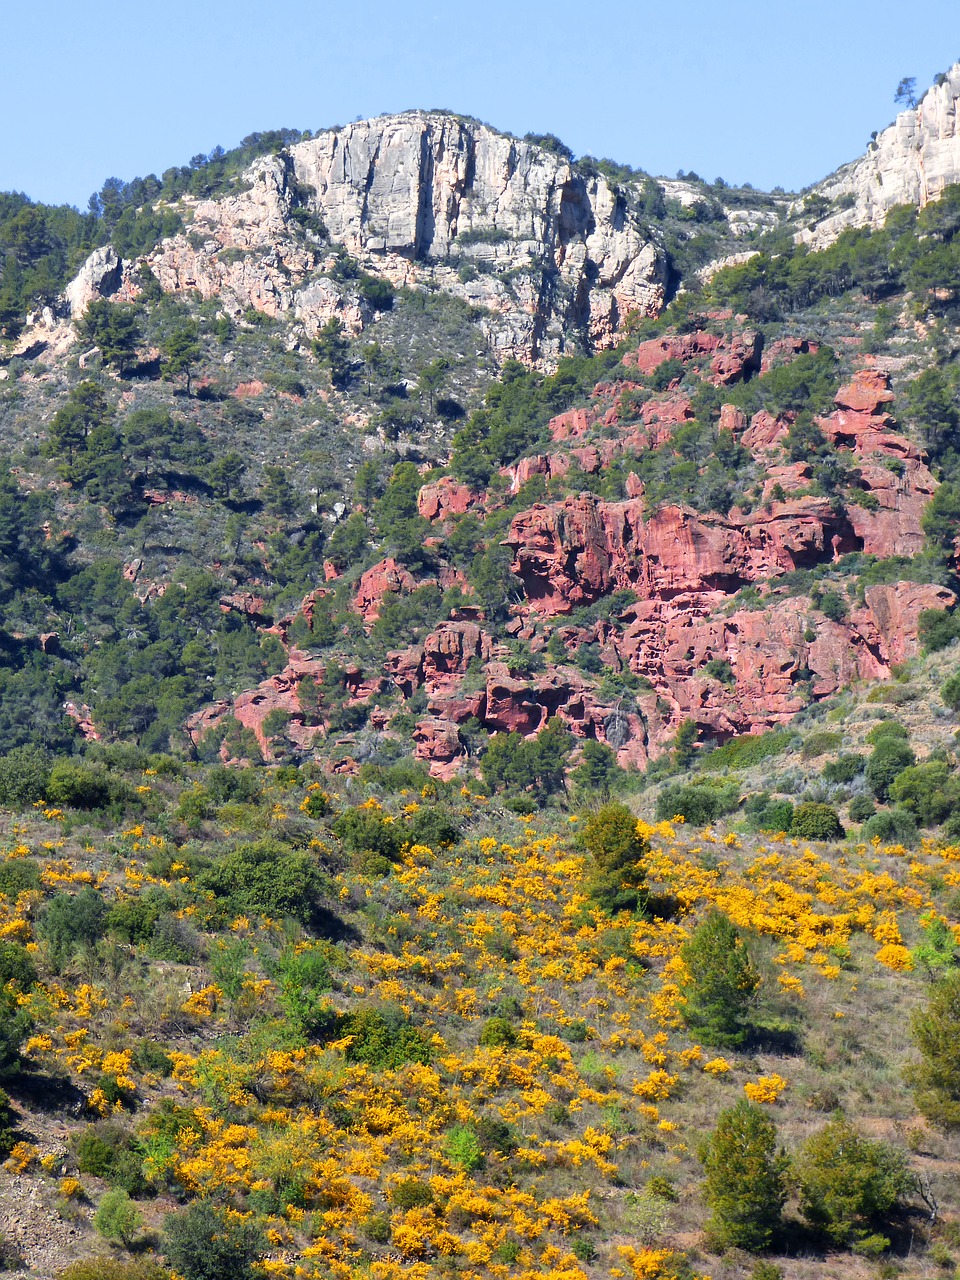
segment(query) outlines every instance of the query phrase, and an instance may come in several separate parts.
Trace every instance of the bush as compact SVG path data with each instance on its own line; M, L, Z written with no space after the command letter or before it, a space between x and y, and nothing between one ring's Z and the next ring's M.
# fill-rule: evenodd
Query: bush
M940 761L929 761L924 763L907 767L896 776L889 788L890 799L913 814L922 826L938 825L947 820L960 804L960 778L951 773L947 765Z
M806 802L796 806L790 828L790 834L803 839L820 840L832 840L842 838L845 833L836 810L826 804L810 802Z
M733 1247L759 1252L769 1247L779 1226L786 1195L785 1176L789 1164L782 1151L777 1151L775 1126L760 1107L742 1099L733 1107L721 1112L715 1129L700 1149L700 1157L705 1169L704 1197L712 1212L707 1229L719 1248Z
M348 1061L362 1062L378 1070L396 1070L410 1062L427 1064L433 1059L433 1050L426 1037L400 1014L385 1014L370 1007L347 1015L340 1022L336 1031L337 1038L351 1037L352 1041L344 1053Z
M481 1168L484 1163L484 1154L476 1133L471 1127L463 1125L454 1128L448 1133L444 1146L445 1153L449 1161L456 1167L468 1173Z
M279 918L293 918L306 925L313 917L324 880L315 859L308 853L293 851L279 841L265 839L258 842L241 845L197 878L198 889L212 891L216 897L226 899L235 914L251 914Z
M332 831L342 842L347 852L352 853L371 852L387 858L392 862L400 861L403 842L402 828L397 824L387 820L388 816L379 810L357 807L344 810L332 824Z
M960 613L949 613L943 610L930 609L920 612L918 623L918 635L923 652L928 654L944 649L960 635Z
M50 761L46 752L35 746L25 746L16 748L0 757L0 806L15 809L26 808L45 797L50 775Z
M388 1198L391 1204L398 1209L405 1210L429 1206L434 1203L434 1196L428 1184L415 1178L404 1178L395 1184L388 1193Z
M863 822L872 817L876 810L874 801L870 797L863 795L858 795L851 800L848 810L850 820L854 822Z
M129 1131L112 1119L90 1124L75 1140L74 1148L79 1170L101 1178L133 1196L145 1194L147 1186L142 1167L142 1157Z
M908 741L909 737L908 731L900 721L891 718L882 720L871 728L866 735L866 742L871 745L876 745L885 740L893 740Z
M786 799L773 799L768 801L751 815L751 824L759 830L782 832L789 831L793 820L794 812L794 805Z
M10 982L22 991L27 991L37 980L37 970L30 953L19 943L4 940L0 940L0 989Z
M946 680L941 687L941 697L945 704L952 710L956 712L960 710L960 672L957 672Z
M38 933L47 942L53 964L59 968L80 946L93 946L104 934L108 909L100 894L93 887L87 887L74 895L59 891L50 901L38 924Z
M840 743L841 739L839 734L827 731L821 731L812 734L804 741L801 754L804 759L813 759L835 749Z
M511 1046L517 1043L518 1035L516 1029L509 1020L503 1017L492 1017L485 1022L479 1038L479 1045L487 1047Z
M863 842L870 842L876 839L885 844L894 844L912 847L916 844L918 834L916 821L912 814L902 808L877 812L863 824L860 835Z
M877 742L865 768L866 779L878 800L884 802L888 799L890 787L898 775L905 769L916 763L916 758L911 748L904 742L892 737L885 737Z
M656 811L658 819L668 820L681 815L688 824L699 826L709 825L719 817L735 809L739 800L739 789L735 786L714 787L703 785L676 784L663 788L658 796Z
M750 767L787 750L793 735L790 731L772 730L762 734L746 734L733 738L704 757L700 766L704 770L742 769Z
M183 1211L168 1215L164 1222L165 1256L170 1265L187 1280L253 1280L255 1263L263 1257L264 1241L258 1228L251 1222L228 1216L205 1201L196 1201Z
M682 1012L684 1022L709 1046L737 1048L747 1040L751 1024L750 1014L761 977L754 967L739 932L726 915L714 910L697 927L682 947L680 953L688 975Z
M799 1189L801 1213L811 1226L824 1232L833 1244L841 1246L854 1244L867 1238L882 1224L913 1184L903 1152L884 1144L865 1138L839 1113L824 1128L804 1143L794 1163L794 1174Z
M46 799L54 805L85 810L92 810L104 807L110 802L110 790L108 778L103 772L68 760L57 760L50 772L46 790Z
M649 844L639 835L636 817L624 804L608 802L586 820L581 837L593 863L593 870L586 885L587 893L601 908L610 913L638 910L646 901L646 890L644 860L649 852Z
M915 1011L912 1017L912 1028L914 1043L920 1054L920 1060L908 1066L904 1075L912 1085L917 1109L930 1124L949 1133L960 1131L960 974L954 971L933 986L926 1006Z
M826 782L832 784L842 784L851 782L863 772L865 765L865 760L863 756L858 754L841 754L833 761L828 762L823 768L822 775Z
M143 1216L129 1196L124 1190L118 1188L106 1192L102 1198L93 1219L94 1227L99 1234L111 1243L129 1246L143 1224Z
M573 748L573 738L560 720L555 717L549 720L536 738L528 739L517 733L497 734L491 739L481 760L481 770L485 784L494 791L503 791L530 801L531 808L564 788L566 761Z

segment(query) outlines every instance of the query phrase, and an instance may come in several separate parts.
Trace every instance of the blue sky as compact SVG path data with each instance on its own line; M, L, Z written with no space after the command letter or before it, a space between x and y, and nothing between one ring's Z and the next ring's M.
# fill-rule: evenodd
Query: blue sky
M140 0L9 5L3 22L4 69L0 87L0 190L24 190L34 198L82 205L107 176L127 178L179 164L217 144L228 147L253 130L280 127L315 128L410 107L445 107L475 116L514 133L553 131L578 153L606 156L671 177L679 168L764 188L808 185L863 150L871 132L894 119L893 91L901 76L916 75L920 88L960 56L960 6L934 0L915 10L900 0L811 0L789 6L743 0L738 5L608 0L608 4L499 0L456 7L433 0L354 0L349 4L279 0L268 5L247 0L170 0L148 5Z

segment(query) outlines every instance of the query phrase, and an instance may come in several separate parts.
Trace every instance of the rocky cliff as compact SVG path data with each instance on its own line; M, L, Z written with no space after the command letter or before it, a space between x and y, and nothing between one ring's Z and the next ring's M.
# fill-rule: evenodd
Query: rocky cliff
M836 203L836 210L802 231L800 237L817 249L826 246L848 227L881 227L890 208L904 204L921 206L938 198L946 186L960 182L960 129L958 125L958 100L960 96L960 63L956 64L928 90L916 107L899 113L894 123L877 135L863 156L846 165L814 188L814 194Z
M450 114L414 112L359 122L296 144L283 154L261 158L247 171L245 191L216 200L183 199L186 232L166 240L142 261L119 264L111 249L97 251L67 294L75 315L95 296L137 295L140 268L145 261L166 291L197 290L205 298L217 296L227 312L237 317L251 306L270 315L291 313L308 339L333 315L355 334L371 319L372 311L350 290L329 277L334 248L346 249L369 271L400 285L438 287L485 311L483 325L495 354L530 360L557 358L572 337L602 347L610 344L627 313L656 314L664 303L666 253L603 176L585 177L560 155Z

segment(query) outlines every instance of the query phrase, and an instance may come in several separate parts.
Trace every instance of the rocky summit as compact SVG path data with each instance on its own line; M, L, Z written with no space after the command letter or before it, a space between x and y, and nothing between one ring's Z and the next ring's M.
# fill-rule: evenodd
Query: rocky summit
M0 196L0 1081L0 1270L51 1280L534 1280L818 1280L948 1276L959 1264L960 994L960 168L958 63L904 109L859 158L802 193L654 175L607 158L576 156L553 134L515 137L452 111L412 111L317 131L278 128L147 177L108 180L85 212Z

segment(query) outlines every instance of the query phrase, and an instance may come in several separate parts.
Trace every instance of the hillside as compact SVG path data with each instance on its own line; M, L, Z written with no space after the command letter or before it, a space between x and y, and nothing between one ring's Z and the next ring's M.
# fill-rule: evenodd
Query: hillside
M0 195L0 959L2 973L0 1263L16 1274L84 1280L435 1276L758 1280L949 1275L960 1257L956 1179L960 1076L918 1077L927 1007L949 1059L958 958L960 631L960 155L956 154L957 65L853 163L801 196L653 175L444 112L413 111L326 130L264 132L163 174L106 183L86 214ZM725 1188L725 1124L768 1146L750 1195Z

